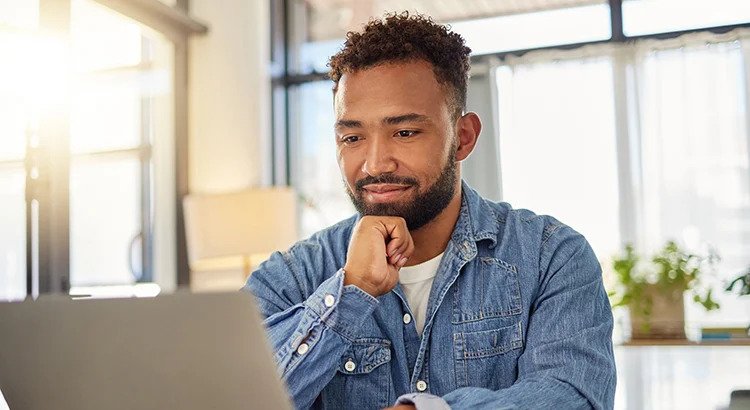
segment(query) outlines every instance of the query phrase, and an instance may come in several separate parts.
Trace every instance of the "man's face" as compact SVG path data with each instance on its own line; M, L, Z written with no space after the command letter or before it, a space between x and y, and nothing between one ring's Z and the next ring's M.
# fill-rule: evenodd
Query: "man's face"
M387 64L342 75L334 99L336 122L335 129L338 160L347 191L358 211L364 215L379 215L400 216L405 219L410 230L418 229L432 220L445 208L456 193L458 183L455 130L445 90L437 81L429 62L412 62Z

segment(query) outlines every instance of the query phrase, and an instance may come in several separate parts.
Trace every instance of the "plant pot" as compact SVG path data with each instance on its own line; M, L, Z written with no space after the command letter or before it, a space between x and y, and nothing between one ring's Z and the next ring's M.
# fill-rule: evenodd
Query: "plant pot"
M655 285L647 285L643 292L643 300L651 300L650 314L645 315L631 305L629 309L631 322L631 339L685 339L684 298L683 300L684 289L675 287L666 289Z

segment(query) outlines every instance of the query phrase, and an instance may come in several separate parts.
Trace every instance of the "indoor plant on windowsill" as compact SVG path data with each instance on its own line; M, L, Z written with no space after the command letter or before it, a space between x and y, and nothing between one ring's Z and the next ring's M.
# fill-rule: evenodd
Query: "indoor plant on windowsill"
M685 339L683 292L690 291L694 302L700 304L708 311L720 307L712 298L712 289L705 287L705 281L713 272L713 268L719 258L713 251L707 257L688 253L680 248L674 241L669 241L660 251L646 261L639 256L631 245L626 246L624 255L613 260L617 283L614 290L610 292L614 307L627 307L630 313L632 333L632 339L651 339L658 338Z

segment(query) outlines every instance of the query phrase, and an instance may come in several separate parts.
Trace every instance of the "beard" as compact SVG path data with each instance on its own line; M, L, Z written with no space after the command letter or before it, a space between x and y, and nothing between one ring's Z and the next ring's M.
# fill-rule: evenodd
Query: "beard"
M420 228L430 222L446 208L454 196L456 190L455 186L457 175L457 164L454 160L454 149L449 157L438 178L426 191L422 192L420 183L415 178L401 177L391 174L383 174L376 176L368 176L355 182L355 193L345 184L347 193L356 209L361 215L396 216L404 218L408 229L412 231ZM416 197L412 200L404 202L380 203L367 203L364 199L365 192L364 186L378 183L402 184L413 188L417 193Z

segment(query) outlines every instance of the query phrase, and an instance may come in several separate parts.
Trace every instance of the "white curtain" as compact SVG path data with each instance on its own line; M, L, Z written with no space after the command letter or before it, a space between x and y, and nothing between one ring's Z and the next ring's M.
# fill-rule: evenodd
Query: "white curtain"
M723 257L717 268L714 294L723 307L719 312L705 313L694 303L687 303L687 321L694 331L705 325L743 325L750 321L750 301L721 291L725 283L750 264L750 118L749 95L750 34L738 30L724 35L704 34L685 36L674 40L641 42L636 44L592 46L573 51L540 52L506 60L497 70L499 141L503 199L515 206L555 216L587 236L608 273L611 257L627 242L634 242L640 250L651 253L673 238L691 251L706 253L712 247Z
M607 260L620 246L617 163L614 96L612 76L613 60L611 47L589 47L575 52L531 54L518 59L509 59L496 70L498 103L500 154L503 194L503 199L515 207L529 209L539 214L550 214L588 237L600 259Z
M722 306L722 310L708 314L694 304L686 303L688 324L745 325L750 318L750 302L722 292L720 286L750 264L750 149L748 145L750 116L748 80L750 56L750 32L738 31L724 36L700 34L666 42L652 41L640 44L635 51L633 79L637 88L638 118L642 180L642 223L640 235L643 249L655 249L668 239L675 239L691 250L706 253L709 247L715 248L723 260L717 270L716 295Z

